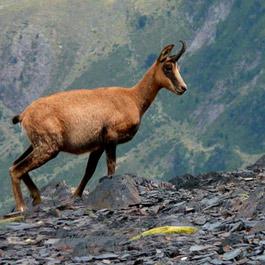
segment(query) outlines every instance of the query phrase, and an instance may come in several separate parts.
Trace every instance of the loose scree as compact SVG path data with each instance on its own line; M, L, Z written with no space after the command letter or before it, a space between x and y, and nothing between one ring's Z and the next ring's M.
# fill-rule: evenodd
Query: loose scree
M28 137L31 144L25 152L15 161L9 170L11 178L16 207L17 211L25 211L25 206L20 185L21 180L25 183L33 200L33 205L40 204L41 198L39 190L30 177L29 172L41 166L50 160L56 157L59 152L66 152L75 154L90 153L84 175L73 196L81 196L87 183L94 173L99 159L105 150L107 161L107 176L115 174L116 160L116 146L132 139L139 127L143 115L155 98L161 88L165 88L178 95L182 95L186 91L187 87L180 74L177 62L186 49L186 44L180 40L182 47L176 55L169 55L175 45L168 45L163 48L158 58L136 85L130 88L122 87L105 87L92 90L84 89L61 92L35 100L21 113L13 118L13 124L20 122Z

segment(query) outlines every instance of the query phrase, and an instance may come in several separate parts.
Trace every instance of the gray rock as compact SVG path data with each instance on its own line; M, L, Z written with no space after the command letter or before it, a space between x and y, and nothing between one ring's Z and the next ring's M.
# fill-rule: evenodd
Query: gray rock
M44 245L53 245L59 242L61 240L58 238L53 238L46 240L44 243Z
M18 231L16 230L22 230L34 228L41 226L41 223L32 223L34 224L26 223L21 223L23 222L19 223L14 222L12 223L11 223L5 226L8 228L12 230Z
M207 221L205 217L203 216L195 216L195 217L192 222L197 225L204 225L206 222Z
M221 265L225 263L221 260L219 259L218 259L211 259L210 262L210 264L217 265Z
M202 229L210 231L214 231L219 229L222 225L222 223L218 221L219 222L216 222L212 223L208 222L203 225Z
M86 202L88 206L94 209L101 209L105 208L110 209L118 209L125 208L131 205L139 204L141 201L138 188L137 190L137 185L134 179L128 175L123 176L114 176L110 178L104 177L94 190L87 196Z
M261 261L265 262L265 253L264 255L260 255L260 256L253 257L254 260Z
M132 256L129 254L124 254L120 256L120 260L124 261L130 258Z
M93 256L89 255L89 256L75 257L73 259L74 261L81 262L88 262L93 260L95 258Z
M223 255L223 259L226 260L232 260L239 256L242 252L242 249L235 249L235 250L228 252L227 252Z
M94 257L96 260L111 259L115 259L119 257L119 256L113 253L105 253Z
M212 245L192 245L189 250L189 251L193 252L197 252L209 249L213 247Z

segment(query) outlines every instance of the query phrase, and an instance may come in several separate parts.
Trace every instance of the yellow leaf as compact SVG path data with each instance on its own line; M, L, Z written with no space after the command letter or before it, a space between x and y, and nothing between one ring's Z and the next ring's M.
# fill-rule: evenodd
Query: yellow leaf
M24 220L24 216L14 216L16 217L12 217L1 219L0 220L0 225L5 224L12 222L18 222Z
M131 238L130 240L137 240L143 237L151 235L164 234L192 234L197 232L199 230L195 227L189 226L164 226L162 227L158 227L145 231L138 235Z

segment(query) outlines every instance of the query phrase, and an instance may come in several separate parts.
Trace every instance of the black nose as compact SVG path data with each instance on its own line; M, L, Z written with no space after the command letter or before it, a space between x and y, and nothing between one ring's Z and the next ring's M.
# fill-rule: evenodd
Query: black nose
M181 88L183 91L184 93L187 89L187 86L186 85L182 85Z

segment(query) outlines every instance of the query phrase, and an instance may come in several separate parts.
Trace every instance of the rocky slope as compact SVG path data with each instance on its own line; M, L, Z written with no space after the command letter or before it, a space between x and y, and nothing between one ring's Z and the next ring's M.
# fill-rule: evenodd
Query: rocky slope
M170 183L156 181L130 175L115 176L111 179L103 178L94 192L84 195L83 200L72 201L68 199L71 193L70 188L64 183L51 183L43 189L43 203L39 208L31 209L27 212L22 222L1 224L0 233L0 264L7 264L44 264L163 264L265 264L265 258L265 160L263 156L257 163L245 170L222 173L215 172L196 176L191 175L172 179ZM198 232L190 235L180 234L155 235L143 237L138 240L129 240L134 236L148 229L166 225L190 225L198 228ZM1 219L2 223L7 220Z

